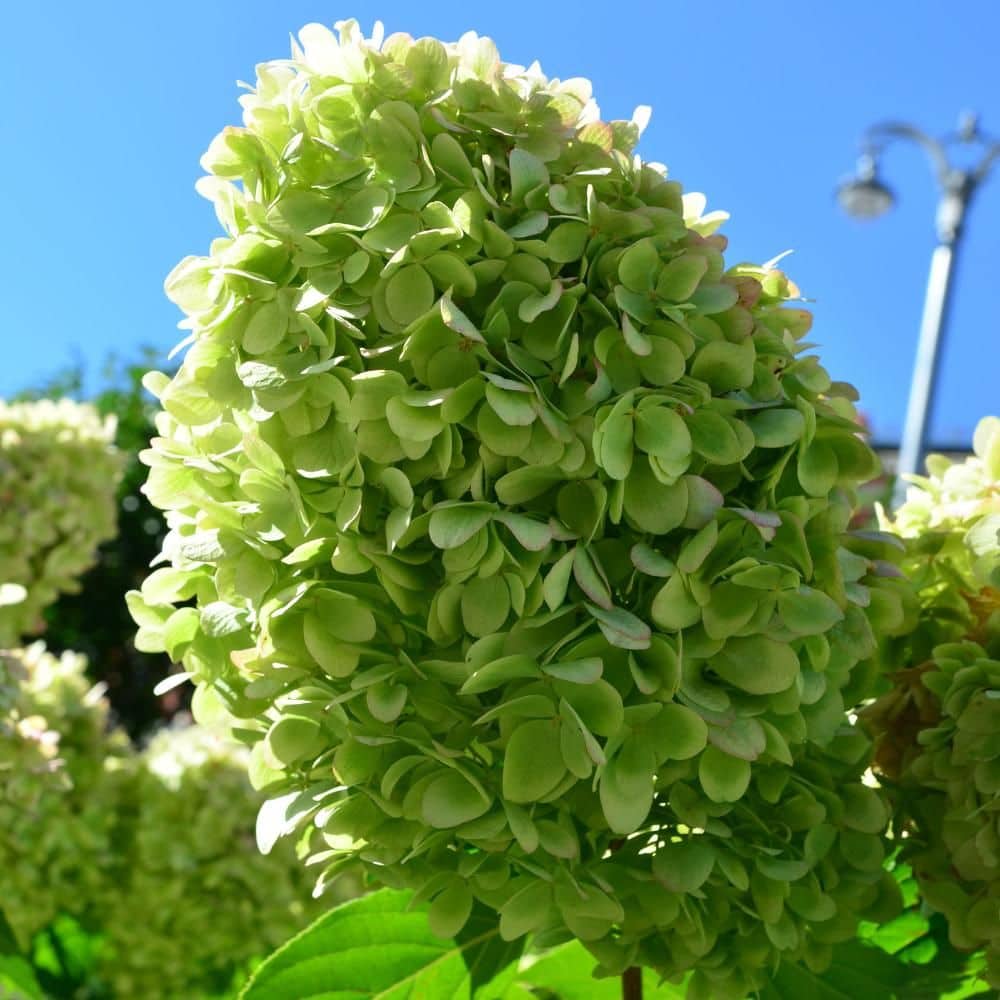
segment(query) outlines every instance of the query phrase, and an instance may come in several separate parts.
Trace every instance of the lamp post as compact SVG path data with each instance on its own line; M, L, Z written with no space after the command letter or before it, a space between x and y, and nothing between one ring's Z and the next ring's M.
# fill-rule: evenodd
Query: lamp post
M878 177L879 156L889 144L902 140L913 142L922 147L927 155L938 184L939 198L936 217L937 245L933 251L903 432L898 455L897 476L893 496L893 507L897 506L905 499L906 483L902 476L916 473L925 449L927 428L933 405L941 343L946 324L956 254L961 239L966 211L973 194L1000 156L1000 142L991 140L979 130L977 116L963 114L956 132L937 140L909 124L889 122L872 126L863 135L856 176L841 185L837 191L838 202L847 214L859 219L874 219L884 214L894 205L894 194ZM954 166L948 158L949 147L957 146L978 148L981 152L978 164L971 168Z

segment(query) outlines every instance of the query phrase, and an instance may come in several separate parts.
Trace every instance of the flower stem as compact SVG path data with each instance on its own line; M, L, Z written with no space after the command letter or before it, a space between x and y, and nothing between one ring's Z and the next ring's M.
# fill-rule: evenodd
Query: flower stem
M622 976L622 1000L642 1000L643 992L642 971L640 967L634 966L625 970Z

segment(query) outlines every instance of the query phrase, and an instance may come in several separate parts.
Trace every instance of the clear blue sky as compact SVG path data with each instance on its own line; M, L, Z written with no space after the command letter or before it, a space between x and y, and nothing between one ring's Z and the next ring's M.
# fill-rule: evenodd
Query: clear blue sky
M652 104L655 114L640 148L645 157L665 162L687 189L707 192L710 207L728 209L732 259L764 260L791 247L787 268L815 304L814 336L833 375L857 383L878 438L896 437L904 408L933 229L934 186L918 151L902 147L886 157L886 176L901 196L894 214L866 226L840 216L831 194L836 180L853 167L859 131L880 118L904 118L944 133L962 108L975 108L1000 135L1000 5L929 0L747 3L741 0L633 2L358 2L353 3L175 0L166 4L58 0L43 4L8 4L0 19L6 46L0 69L0 92L7 94L0 120L0 196L6 236L0 244L1 397L36 382L79 357L94 371L110 350L129 358L144 343L165 351L178 339L176 310L162 296L162 278L183 254L204 252L218 228L213 212L193 190L200 155L219 128L238 119L236 79L252 80L254 63L288 55L288 34L308 22L358 17L367 31L377 17L391 30L455 39L469 28L494 37L508 62L540 61L548 75L590 77L605 117L628 117L636 104ZM1000 316L996 262L1000 256L1000 168L973 208L960 273L933 434L937 442L965 441L980 414L999 411Z

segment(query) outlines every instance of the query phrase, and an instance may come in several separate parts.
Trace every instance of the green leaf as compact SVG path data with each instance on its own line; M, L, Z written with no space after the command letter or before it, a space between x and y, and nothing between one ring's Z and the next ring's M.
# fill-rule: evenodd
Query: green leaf
M410 908L411 893L384 889L335 908L273 954L258 968L240 995L242 1000L410 1000L417 997L469 997L475 970L470 973L466 960L500 937L495 917L474 909L459 941L442 940L431 931L425 910Z
M835 625L844 620L844 613L830 596L818 590L803 586L794 591L786 591L779 594L777 606L784 623L789 630L803 636L827 633Z
M504 624L511 610L510 592L507 584L501 577L477 577L469 582L463 589L460 602L463 623L469 634L478 638L494 633Z
M751 621L759 606L760 592L747 587L741 587L731 582L715 583L712 589L710 603L703 609L704 625L706 632L711 638L724 639L738 632ZM759 569L768 569L771 567L755 567Z
M698 529L708 523L722 506L724 502L721 492L709 481L699 476L689 475L682 477L688 491L688 501L683 526L687 528Z
M583 545L577 545L574 550L573 575L577 584L587 597L601 608L608 610L614 606L610 590L602 573L595 562L588 548Z
M650 463L640 455L634 462L630 473L626 481L623 502L624 513L640 530L656 535L666 534L683 523L689 506L689 491L682 480L666 486L653 472Z
M103 936L85 927L72 916L60 914L40 933L35 936L31 949L31 963L42 989L38 998L70 996L76 994L81 983L95 980L102 953ZM21 995L20 1000L27 1000L26 995ZM19 1000L16 995L9 1000ZM7 1000L7 994L0 994Z
M551 720L531 720L520 724L513 732L504 751L502 783L504 797L514 803L527 803L537 801L551 792L565 776L566 768L561 755L559 739L559 725Z
M565 599L575 560L575 548L566 552L551 568L543 583L543 597L550 610L554 611L561 606Z
M549 173L544 163L537 157L521 148L516 148L511 152L509 161L511 184L511 199L516 202L523 201L528 194L537 188L549 183Z
M442 319L446 326L453 331L470 340L483 343L483 336L469 318L454 303L449 294L445 293L439 300L439 306Z
M432 280L424 268L418 265L410 265L400 269L388 280L385 291L386 306L391 316L396 322L405 327L428 312L434 304L435 292Z
M711 661L711 668L724 679L738 688L751 694L774 694L785 690L791 686L800 671L798 656L791 647L763 636L750 636L730 639L723 648Z
M651 349L649 354L638 359L639 369L644 379L653 386L670 386L684 375L686 369L684 354L674 342L662 336L650 336L649 341ZM647 327L646 334L651 332Z
M535 552L544 550L552 540L552 529L547 523L538 521L525 515L513 513L502 513L497 516L496 520L506 526L521 545L529 551Z
M612 413L594 434L594 449L600 465L611 478L617 480L624 480L628 475L632 465L633 453L633 419L628 411Z
M670 576L675 570L675 564L664 555L644 543L636 543L629 552L633 565L642 573L648 576L664 578Z
M351 595L329 590L324 590L316 593L316 610L329 632L346 643L364 643L370 641L376 635L376 622L371 610L358 599Z
M517 506L535 498L564 480L564 475L559 469L543 466L526 465L503 476L495 483L495 491L498 499L506 506Z
M606 757L599 743L571 704L564 697L560 699L559 711L564 723L560 735L564 758L567 756L567 749L575 757L576 735L582 740L584 751L592 764L601 765L606 764ZM618 700L617 713L607 731L613 731L617 729L619 717L623 717L623 708ZM579 777L584 778L589 777L590 767L580 768L581 773L574 769L567 759L567 766ZM594 716L593 706L584 706L590 716ZM569 731L572 735L566 736ZM615 712L614 706L611 711Z
M618 275L625 287L634 292L647 292L652 290L660 264L659 255L652 240L644 239L632 244L621 256L618 263Z
M823 973L815 973L796 963L786 962L782 963L773 979L760 993L761 1000L801 1000L804 996L816 1000L911 1000L937 998L941 993L926 994L916 990L914 981L919 975L917 968L874 947L855 941L849 941L836 947L832 963Z
M308 716L288 714L282 717L274 723L268 733L267 740L271 752L277 760L285 764L291 764L314 755L323 749L324 739L320 722Z
M758 446L765 448L785 447L793 444L799 440L804 432L805 422L801 412L793 409L771 409L760 412L749 418L748 425L753 433Z
M819 497L828 495L836 483L839 472L836 454L828 445L815 440L809 447L800 450L797 467L799 481L808 494Z
M727 754L713 746L708 746L699 760L699 780L707 796L714 802L735 802L741 798L749 785L751 769L748 761Z
M586 223L577 221L563 222L554 228L548 238L547 245L549 259L557 263L567 263L580 259L583 255L590 235L589 228Z
M745 452L735 431L726 418L713 410L699 409L687 419L694 450L714 464L727 465L740 461L744 456Z
M303 619L303 639L309 653L323 670L334 677L345 677L350 675L357 665L360 655L356 648L346 644L329 631L327 622L315 613L308 613Z
M559 680L555 682L556 689L565 700L585 727L589 730L606 737L610 736L617 732L624 720L624 711L621 697L617 689L601 678L592 684L581 685ZM598 759L604 755L593 754Z
M692 445L691 435L685 422L675 411L663 406L648 406L638 412L635 419L635 445L648 454L653 455L672 466L679 466L682 473L690 461Z
M678 555L676 562L678 570L685 574L690 575L697 572L713 549L718 539L718 525L716 521L711 521L685 541Z
M0 959L0 995L11 1000L43 1000L45 995L32 967L24 958L14 955L2 955Z
M429 524L429 536L434 545L441 549L454 549L465 543L492 519L494 511L491 505L470 503L463 503L435 509L431 514Z
M717 748L732 756L748 761L754 761L763 753L767 745L767 737L762 723L755 719L737 717L727 724L712 726L709 731L709 741Z
M629 611L618 607L606 609L587 603L586 608L596 620L602 632L611 644L624 649L642 650L650 647L651 631L648 625Z
M514 654L493 661L475 671L463 685L460 690L460 694L478 694L492 689L515 679L540 677L538 665L533 658L522 654Z
M430 783L424 791L421 806L421 813L425 822L436 829L444 829L456 827L480 817L490 809L491 800L486 797L457 771L450 770Z
M753 370L756 353L751 338L747 339L738 344L725 341L712 341L705 345L697 354L691 368L691 375L706 382L717 395L748 387L753 380Z
M685 760L695 756L705 748L708 736L708 727L702 718L690 708L676 703L668 703L663 705L660 711L645 727L645 731L649 736L653 746L661 760Z
M576 660L555 662L544 665L542 669L545 673L558 678L580 684L591 684L601 677L603 669L603 662L598 656Z
M251 354L264 354L276 348L284 338L287 328L287 317L285 311L277 299L258 306L244 332L242 341L244 349Z
M690 893L696 892L706 881L714 868L716 856L712 847L699 835L688 835L684 840L667 843L658 849L653 858L653 871L655 876L671 892Z
M551 902L552 892L551 887L543 881L528 878L519 880L523 887L518 889L500 909L500 934L506 941L514 940L538 928L544 921Z
M394 722L400 715L406 703L408 695L408 689L404 684L380 683L369 687L366 692L366 704L373 717L382 722L388 724Z
M691 294L690 301L695 307L697 311L705 315L712 315L727 310L737 303L739 296L735 287L731 284L719 282L721 283L706 283L701 285Z
M465 153L459 142L447 133L443 132L435 136L430 145L430 153L433 164L450 178L464 188L474 188L475 181L471 166ZM447 59L442 46L442 56Z
M511 942L505 941L498 935L483 934L498 924L496 913L477 900L473 904L471 914L456 939L456 945L460 948L470 979L469 988L470 996L478 1000L507 1000L506 993L500 993L502 980L513 980L515 973L514 966L524 949L524 938Z
M447 397L442 404L440 413L443 420L448 423L459 423L465 419L484 395L484 383L480 377L474 376L455 388Z
M639 738L627 739L617 754L605 765L600 782L600 798L602 809L610 827L616 833L626 835L638 830L648 815L652 805L656 762L653 750Z
M437 936L443 938L451 938L461 932L471 913L474 898L466 882L456 880L434 898L428 911L428 924Z
M702 610L691 594L681 573L674 573L657 592L652 602L650 614L654 623L665 631L676 631L692 626L701 620Z
M668 263L661 272L657 281L656 292L660 297L673 302L685 302L691 297L708 268L708 259L702 256L688 254L676 258Z
M247 612L243 609L235 607L223 601L213 601L201 608L200 615L200 627L207 636L219 638L240 631L247 622Z
M847 785L843 791L844 813L843 824L852 829L872 834L881 834L890 818L886 802L876 789L861 784Z
M490 406L503 423L509 427L528 426L532 424L537 416L534 404L534 397L528 392L514 391L502 388L490 383L485 388L486 399Z

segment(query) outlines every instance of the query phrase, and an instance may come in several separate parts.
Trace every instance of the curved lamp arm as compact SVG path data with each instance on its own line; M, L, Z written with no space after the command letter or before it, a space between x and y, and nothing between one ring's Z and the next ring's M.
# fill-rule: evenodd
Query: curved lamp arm
M940 183L946 184L952 170L943 144L915 127L904 123L886 122L869 127L864 136L863 147L868 156L877 157L893 141L906 140L915 142L925 150Z
M977 184L984 180L987 175L994 164L1000 157L1000 142L993 142L988 148L986 154L979 164L972 172L972 179Z

